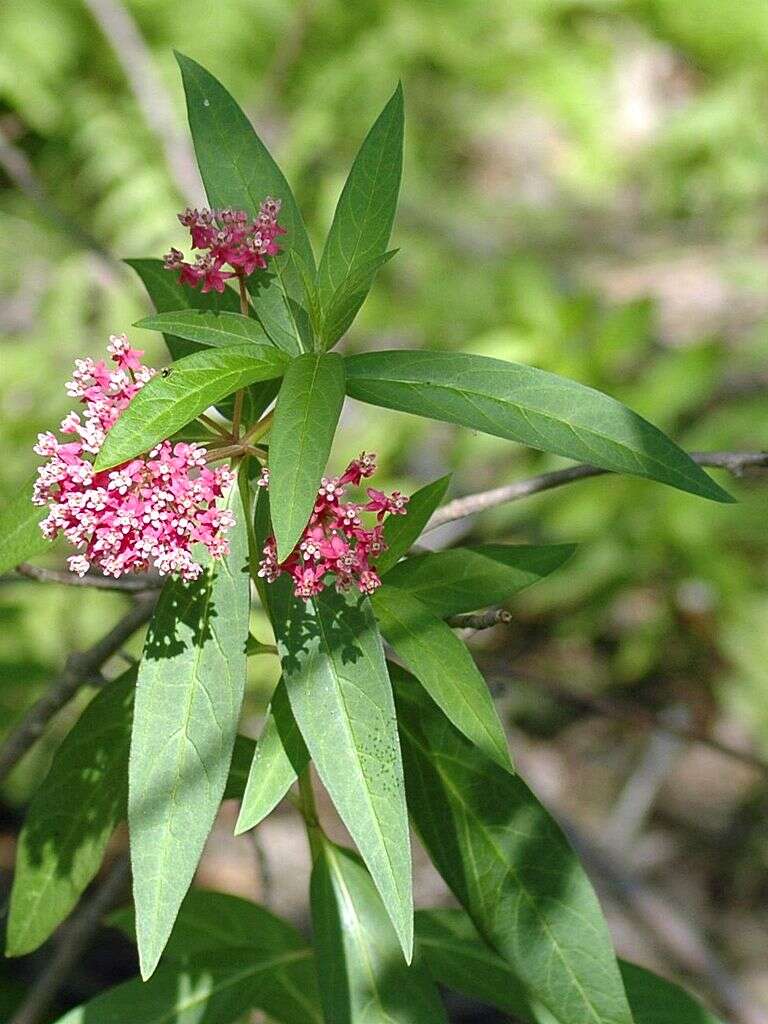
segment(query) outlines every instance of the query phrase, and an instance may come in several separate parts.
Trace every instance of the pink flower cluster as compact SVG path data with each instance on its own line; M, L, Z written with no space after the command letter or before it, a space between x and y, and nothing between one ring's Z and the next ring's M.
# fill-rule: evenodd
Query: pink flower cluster
M270 536L264 548L258 575L272 583L285 572L293 577L295 597L310 598L325 589L328 575L335 577L335 588L341 592L355 586L364 594L372 594L382 583L370 561L385 549L382 522L387 514L405 514L408 498L395 490L391 496L373 488L367 489L368 503L362 504L341 502L347 484L358 485L375 472L375 455L364 453L352 461L342 476L337 478L323 478L310 520L296 547L285 561L278 563L275 538ZM370 530L364 527L361 518L363 512L376 513L377 523ZM259 486L269 486L269 471L264 468Z
M82 553L68 558L69 569L83 577L93 563L108 577L146 570L152 566L162 574L177 574L187 581L197 578L203 569L190 552L192 544L201 542L215 559L229 553L225 533L235 522L230 511L217 509L216 502L234 478L228 468L208 469L205 463L206 449L199 445L163 441L146 455L109 470L95 472L89 456L98 454L107 432L155 371L141 364L142 352L131 348L125 335L111 336L108 350L115 367L88 359L77 359L72 379L67 385L68 394L84 402L84 415L71 411L61 423L61 432L76 439L63 443L51 432L40 434L34 452L49 460L39 469L33 497L34 504L50 507L49 515L41 524L42 533L51 540L61 533Z
M267 267L267 256L275 256L280 250L275 239L286 231L276 222L282 204L280 200L268 198L261 204L258 217L253 221L245 211L233 210L186 209L179 217L180 222L190 229L192 248L203 250L197 257L194 264L184 261L183 254L173 247L164 259L165 268L179 271L179 282L195 287L202 283L202 292L216 291L223 292L227 278L250 276L255 270ZM231 270L222 269L227 264Z

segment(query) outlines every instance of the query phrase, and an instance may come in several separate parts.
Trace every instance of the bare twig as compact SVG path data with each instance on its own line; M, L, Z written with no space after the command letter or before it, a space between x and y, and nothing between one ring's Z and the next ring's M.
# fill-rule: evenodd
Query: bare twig
M557 487L576 481L605 474L610 472L584 463L560 470L546 473L497 488L456 499L437 509L424 530L425 533L449 522L459 519ZM768 452L693 452L691 457L699 466L724 469L737 477L745 475L749 470L768 468Z
M86 0L86 4L112 46L146 122L162 147L168 168L182 197L192 206L199 201L202 191L194 159L186 136L180 132L174 109L155 66L150 52L131 14L119 0Z
M89 573L82 577L70 572L39 567L28 563L21 563L15 570L20 576L40 582L53 583L69 586L137 593L160 589L165 581L158 574L140 574L115 578ZM13 580L15 577L4 577L5 580Z
M88 948L105 914L117 904L123 894L129 874L129 861L127 855L122 855L114 863L108 873L91 898L60 932L55 951L50 961L35 982L26 998L11 1019L10 1024L37 1024L47 1018L47 1011L82 955Z
M491 608L477 613L459 614L449 617L446 621L451 628L482 630L489 629L503 623L509 623L513 620L511 613L504 608Z
M768 763L752 753L732 747L708 735L686 726L677 724L667 716L656 713L638 704L585 693L575 693L549 681L522 674L516 670L513 678L531 685L547 694L554 700L610 718L631 723L639 727L653 729L671 736L707 747L723 755L739 761L768 776Z
M51 718L72 698L80 687L88 683L100 684L103 680L99 673L102 666L142 626L150 619L155 601L154 596L141 596L127 613L105 636L86 651L71 654L67 660L64 670L48 691L27 713L22 720L9 734L0 748L0 782L7 776L21 758L42 734Z

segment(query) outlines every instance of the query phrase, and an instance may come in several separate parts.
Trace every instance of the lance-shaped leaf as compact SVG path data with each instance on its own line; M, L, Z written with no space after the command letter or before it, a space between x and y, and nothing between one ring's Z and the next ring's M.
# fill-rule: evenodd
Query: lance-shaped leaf
M434 978L448 987L500 1009L526 1024L550 1024L554 1018L539 1006L529 1003L524 989L509 965L485 943L466 914L460 910L418 910L415 920L418 951ZM620 960L619 967L636 1024L722 1024L719 1020L678 986L661 978L645 968Z
M452 630L409 593L384 584L372 597L372 606L384 637L409 668L449 719L464 735L504 769L511 770L512 766L503 727L486 684L466 646Z
M192 1024L231 1024L252 1008L263 1009L279 1024L323 1024L321 1012L311 1001L314 969L311 950L305 949L259 953L252 948L233 948L223 950L209 950L188 959L182 964L164 964L150 981L131 980L105 992L86 1004L69 1011L56 1024Z
M507 600L516 593L559 568L572 554L575 548L572 544L545 546L505 545L489 545L461 548L413 556L400 562L387 573L386 584L415 597L434 614L441 618L473 610Z
M417 540L435 510L443 500L450 480L450 475L446 475L419 489L411 495L407 505L405 515L389 515L384 523L384 539L387 546L385 550L376 560L376 567L380 575L389 571Z
M405 763L409 810L434 864L487 941L510 964L532 999L539 1001L558 1021L585 1024L632 1024L633 1016L628 1005L607 926L589 879L555 822L519 777L505 772L462 736L407 674L393 667Z
M278 805L309 761L309 755L291 710L284 683L282 678L274 691L265 722L254 753L235 830L236 836L256 826Z
M386 252L394 220L401 178L404 122L402 89L399 85L362 143L340 197L318 270L318 282L321 304L324 310L328 310L337 291L349 277L355 275L364 267L369 267ZM323 338L327 346L341 335L335 332L341 326L342 333L351 322L368 289L359 287L357 293L361 296L356 308L350 305L344 318L333 317L334 332ZM359 284L373 279L374 266Z
M339 285L328 300L324 309L318 310L316 317L319 324L319 334L323 349L331 348L350 326L371 288L379 269L397 254L398 250L391 250L357 265Z
M458 424L609 470L649 478L716 501L733 501L684 451L653 425L607 395L573 381L535 368L476 355L397 350L358 354L347 359L347 392L351 397L377 405Z
M95 464L97 470L106 469L135 457L171 435L222 398L254 382L276 378L283 374L286 363L286 356L274 346L250 344L221 349L210 348L179 360L163 374L156 375L137 394L108 433Z
M314 505L323 472L325 468L344 399L344 360L336 353L306 353L293 360L287 368L278 397L270 437L270 503L279 561L284 560L292 551L308 521Z
M240 301L238 295L228 286L222 294L214 291L205 294L178 281L178 275L165 269L162 261L153 259L138 259L124 261L134 269L142 281L158 313L186 310L197 310L210 313L225 312L239 313ZM254 422L277 394L277 381L267 381L247 387L243 412L244 422ZM164 340L173 359L178 360L204 347L201 343L185 338L164 333ZM228 417L232 416L233 398L228 398L217 404L217 408Z
M384 659L382 644L368 599L327 590L306 603L293 597L289 578L281 578L269 587L284 678L293 713L319 775L360 852L381 895L408 961L412 951L412 918L411 857L401 758L392 693Z
M510 967L481 937L467 915L461 910L431 909L417 911L415 917L416 950L434 979L449 988L500 1009L526 1024L535 1020L524 988Z
M263 200L269 195L282 201L279 222L286 232L280 239L281 254L270 260L269 266L278 276L298 333L304 331L306 326L291 301L301 307L304 292L301 278L289 256L294 250L314 274L315 263L308 235L289 184L236 101L212 75L190 58L177 53L185 90L189 122L198 164L210 205L215 208L230 207L243 210L255 217Z
M250 738L238 733L235 739L231 762L223 799L242 799L255 749L256 743Z
M125 818L127 794L127 765L136 672L132 669L108 684L95 696L58 749L46 777L33 799L19 838L7 933L7 954L13 957L35 950L69 913L100 867L107 844L117 824Z
M0 510L0 572L7 572L26 560L44 552L51 547L51 542L44 537L40 529L40 522L48 515L48 508L32 505L32 490L37 474Z
M229 770L245 680L249 606L247 531L238 489L233 487L228 500L237 520L229 535L231 553L224 561L210 561L199 580L188 584L173 579L164 586L148 635L139 671L129 767L129 823L140 962L143 978L153 972L190 883L223 794Z
M304 345L291 309L296 310L296 306L289 306L279 277L268 270L258 270L248 278L246 284L255 313L267 333L276 345L291 355L298 355L303 351ZM305 330L306 314L296 312L299 320Z
M311 883L312 918L321 996L325 1020L340 1024L446 1024L446 1015L433 982L419 964L406 965L395 934L379 895L365 867L353 853L324 841L314 864Z
M180 309L150 316L138 321L134 326L145 329L160 331L186 340L190 340L204 346L225 348L250 343L262 345L269 343L269 339L259 322L238 312L221 312L200 310Z

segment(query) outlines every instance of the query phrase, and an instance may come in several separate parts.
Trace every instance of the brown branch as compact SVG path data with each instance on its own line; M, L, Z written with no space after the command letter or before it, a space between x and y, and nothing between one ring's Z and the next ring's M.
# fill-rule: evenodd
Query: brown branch
M437 509L425 528L424 533L450 522L572 482L606 474L610 471L584 464L580 464L560 470L546 473L507 485L456 499ZM751 470L768 468L768 452L693 452L691 457L699 466L724 469L737 477L743 476Z
M0 748L0 783L41 735L52 717L69 702L81 686L90 683L100 684L104 681L99 672L104 663L119 650L122 646L138 629L150 620L156 598L144 596L139 598L130 610L105 636L86 651L71 654L67 660L64 670L49 690L26 714L21 721L8 735Z
M155 574L128 575L118 578L109 577L94 573L89 573L82 577L70 572L45 568L26 563L22 563L16 567L16 572L22 577L44 583L54 583L68 586L135 593L142 593L161 588L164 582L163 578ZM14 581L13 575L1 578L5 581Z
M497 625L510 623L512 619L511 613L504 608L489 608L489 609L476 613L454 615L445 620L451 628L481 630L490 629Z
M119 0L86 0L86 4L112 46L144 118L163 150L167 166L179 192L187 203L194 205L199 201L202 191L192 152L186 137L180 130L173 106L162 81L156 70L151 54L131 14Z
M126 853L117 859L91 898L60 932L54 953L50 961L35 982L26 998L8 1024L37 1024L46 1018L53 1001L93 939L103 918L122 898L129 875L129 861Z

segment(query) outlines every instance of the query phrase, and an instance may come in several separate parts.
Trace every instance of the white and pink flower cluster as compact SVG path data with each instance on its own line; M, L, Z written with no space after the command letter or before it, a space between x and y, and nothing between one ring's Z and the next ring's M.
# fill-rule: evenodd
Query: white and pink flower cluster
M186 262L178 249L172 248L164 259L165 269L179 271L179 282L195 287L202 283L202 292L216 291L223 292L227 278L250 276L255 270L267 267L267 257L279 254L277 238L286 231L276 222L281 206L280 200L268 198L261 203L258 217L252 220L245 211L237 210L186 209L179 217L180 223L190 229L192 248L201 250L194 263ZM227 264L231 270L223 269Z
M34 451L49 460L39 469L33 497L34 504L50 507L49 515L41 524L42 533L51 540L61 533L82 553L68 558L69 568L82 577L93 564L109 577L154 568L161 574L176 574L189 581L198 577L203 570L190 551L194 542L204 545L215 559L228 553L226 533L234 521L231 511L217 509L216 502L234 479L228 468L208 469L205 463L206 450L201 445L162 441L147 454L109 470L95 472L90 457L99 453L108 430L155 372L139 362L143 352L131 348L125 335L111 336L108 348L114 367L89 359L77 359L72 379L67 385L68 394L84 402L83 416L73 411L61 422L61 432L76 439L61 443L53 433L40 434Z
M381 580L371 561L385 549L382 521L387 514L403 515L409 498L396 491L389 495L373 488L367 490L368 500L365 504L341 502L347 484L358 485L375 472L375 455L364 453L351 462L340 478L323 478L310 520L297 545L285 561L278 563L275 538L270 536L264 548L258 574L268 582L273 582L284 573L289 573L294 582L294 595L301 598L310 598L325 589L332 575L337 590L341 591L356 587L364 594L371 594L380 586ZM362 524L361 514L376 513L377 524L369 529ZM264 469L258 485L269 487L269 471Z

